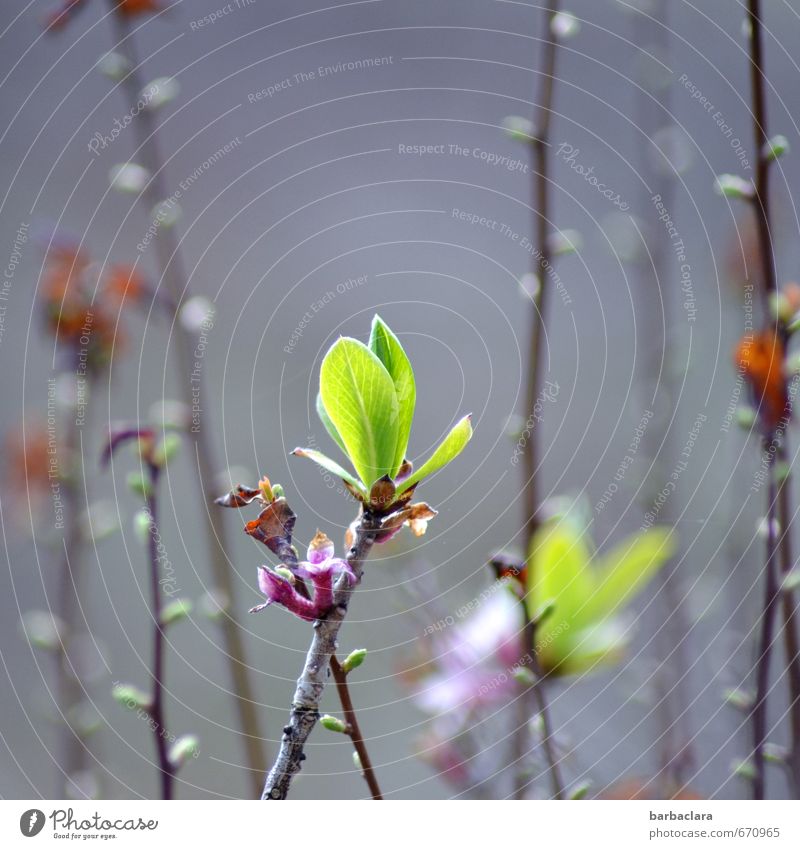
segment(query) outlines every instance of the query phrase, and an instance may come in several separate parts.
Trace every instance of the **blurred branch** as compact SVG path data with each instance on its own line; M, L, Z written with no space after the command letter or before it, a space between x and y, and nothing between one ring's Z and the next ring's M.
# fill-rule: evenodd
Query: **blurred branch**
M529 415L536 407L543 366L542 348L548 287L546 277L551 265L551 253L548 236L550 220L549 195L549 161L548 152L552 105L555 81L557 40L552 31L552 23L558 11L560 0L548 0L544 9L545 41L540 69L541 89L539 106L533 122L533 151L534 155L533 206L535 213L536 250L534 254L534 272L539 280L538 289L533 299L532 326L527 363L529 373L527 383L526 411ZM523 495L526 537L530 541L538 527L539 500L536 485L537 446L534 430L524 446L523 464L525 479Z
M769 197L769 159L767 155L768 142L766 100L764 88L765 77L762 52L762 27L760 5L760 0L748 0L748 12L751 29L750 38L752 109L754 136L756 147L756 166L755 193L753 197L753 207L756 215L759 236L763 278L763 291L766 313L769 314L770 296L777 293L777 279L771 232Z
M58 776L57 798L65 791L60 778L65 775L67 788L74 776L86 768L88 752L86 742L72 721L82 695L83 689L70 647L79 625L80 599L82 580L82 559L84 555L84 537L79 515L82 503L87 502L83 483L82 458L76 444L77 427L71 421L67 427L68 437L65 447L65 455L71 467L61 486L68 529L63 544L64 548L59 579L58 599L59 613L65 631L61 635L61 651L56 655L58 708L62 718L62 734L60 757L61 772Z
M691 666L686 649L689 630L683 604L683 596L675 569L668 565L656 573L665 621L657 632L659 667L656 679L659 692L657 709L661 740L660 769L661 796L671 798L682 788L684 774L694 761L688 717L690 699L685 690L688 671ZM664 359L674 356L675 346L667 346L666 334L675 316L668 313L673 303L672 297L662 297L663 285L672 275L667 263L672 260L666 241L657 236L651 223L644 232L646 255L638 262L641 315L642 374L648 394L653 393L654 419L642 437L643 453L652 463L651 469L660 477L664 465L657 461L660 452L669 442L674 449L668 418L659 414L660 410L674 408L674 369L664 366ZM642 174L647 172L655 136L665 115L672 129L676 126L672 120L670 87L650 84L646 74L642 72L640 85L636 90L636 128L647 137L646 143L636 143L642 154ZM638 11L634 19L634 42L647 52L655 46L659 60L668 62L668 0L657 0L650 14ZM660 197L666 210L674 209L676 176L667 172L666 163L659 163L654 175L653 194ZM640 488L642 509L649 510L650 487ZM670 502L664 505L664 521L670 525ZM664 388L656 395L662 375ZM667 662L673 656L676 662Z
M761 0L748 0L748 14L750 25L750 63L753 125L756 148L756 168L755 189L752 202L757 221L763 280L762 290L766 316L770 316L770 300L778 294L777 276L773 246L769 197L769 170L771 162L766 103ZM794 593L783 589L782 596L783 631L789 686L791 741L789 772L793 795L800 799L800 645ZM785 576L792 569L791 536L792 511L789 502L789 477L788 472L775 486L776 465L773 461L770 470L770 496L769 511L780 527L781 574ZM756 677L768 676L768 652L763 641L769 628L774 602L768 591L780 592L773 553L768 553L765 578L768 588L763 615L761 664ZM758 698L753 713L754 753L756 776L753 794L763 799L764 787L763 739L766 707ZM783 432L777 452L777 461L783 466L787 459L786 433ZM778 331L784 346L787 340L786 326L776 317Z
M796 598L795 593L782 585L781 590L782 611L784 622L784 641L787 658L790 704L789 709L791 733L791 746L788 765L792 791L795 798L800 798L800 643L798 639L798 628ZM778 482L778 522L781 534L780 545L780 572L783 580L787 577L793 566L790 525L792 520L792 515L789 500L789 483L788 479ZM785 462L786 447L782 445L779 455L780 461Z
M771 473L769 483L767 525L764 601L759 642L756 658L756 696L752 710L753 744L753 765L755 774L753 782L753 798L760 800L765 798L765 767L764 748L767 741L767 699L769 691L770 662L779 588L777 579L776 544L776 496L774 480Z
M350 738L357 754L363 771L363 775L372 795L373 800L382 800L383 798L366 746L362 733L360 729L347 682L347 673L333 653L330 658L330 665L343 711L345 722L348 727L346 732Z
M533 700L535 710L541 718L542 728L542 747L544 751L551 783L551 792L554 798L561 800L564 796L564 785L561 777L557 753L554 746L554 737L549 707L544 688L544 678L536 649L537 630L538 622L529 616L525 602L521 601L524 623L525 647L531 646L531 670L534 680L529 684L522 683L523 689L519 701L520 709L518 733L520 728L524 729L526 742L528 737L528 725L530 717L530 699ZM529 783L526 779L522 761L518 761L518 770L515 789L515 799L523 799ZM525 753L517 751L517 758Z
M235 702L254 794L258 793L265 764L255 700L239 624L226 609L220 619L226 657L232 681ZM130 108L137 116L133 124L141 154L152 176L143 192L146 202L153 208L168 197L164 176L164 166L158 147L156 128L150 111L137 108L142 85L130 29L125 16L116 12L112 16L116 27L118 51L129 61L130 68L122 83ZM209 513L208 506L214 499L215 454L205 426L187 429L195 447L193 467L198 481L197 491L200 497L207 535L207 545L214 583L228 602L233 600L233 582L225 551L227 547L227 533L223 519L215 510ZM161 227L155 242L161 273L170 297L177 310L188 292L188 281L183 267L179 243L170 227ZM192 372L192 356L193 342L189 332L178 324L175 335L180 384L184 402L191 407L192 399L189 376ZM116 10L116 0L110 0L111 7Z
M151 486L151 491L146 500L146 505L150 522L148 546L151 592L151 613L154 629L152 678L153 682L152 696L149 713L153 721L152 727L155 736L161 783L161 799L168 800L173 798L174 769L168 756L167 739L163 700L164 654L164 626L162 618L161 589L159 579L159 566L156 489L158 478L158 469L150 465L149 470Z
M533 153L534 157L533 202L537 249L534 253L534 269L539 285L533 299L532 326L527 363L528 374L527 378L526 415L530 414L536 407L543 370L543 347L547 284L546 278L551 267L551 253L548 236L550 219L549 198L549 170L548 151L556 68L557 39L552 26L559 9L559 0L548 0L543 10L544 42L540 71L541 85L539 105L533 123ZM525 757L529 743L529 716L538 711L545 725L544 746L555 798L563 798L563 788L551 739L549 714L543 680L534 668L535 681L520 693L520 714L514 736L516 772L513 798L522 799L526 790ZM523 495L525 541L528 549L538 527L539 500L536 483L537 449L536 431L532 430L524 446L523 455L524 484ZM525 648L531 650L534 664L538 666L533 638L535 629L523 600Z

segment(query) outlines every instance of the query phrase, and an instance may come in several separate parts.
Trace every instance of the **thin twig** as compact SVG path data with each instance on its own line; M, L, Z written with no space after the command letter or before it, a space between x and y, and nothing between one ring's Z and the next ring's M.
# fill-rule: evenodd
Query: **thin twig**
M534 162L533 201L537 249L534 253L534 272L540 284L533 297L532 324L527 365L528 370L526 408L528 414L535 409L543 374L543 349L546 296L549 287L546 279L551 269L551 252L549 242L549 172L548 150L556 67L557 39L551 26L559 8L559 0L548 0L542 17L545 30L541 69L541 91L538 109L533 122L533 146ZM542 716L543 724L550 725L549 713L543 680L534 669L535 682L519 695L520 714L513 740L517 767L514 788L514 798L523 799L526 790L525 758L529 737L528 718L532 708ZM528 549L539 525L539 501L536 483L537 447L535 430L532 430L524 444L523 453L523 484L524 536ZM550 729L546 726L543 744L555 797L563 798L563 789L552 744ZM538 665L532 635L535 630L523 601L525 646L531 650L534 664Z
M659 781L663 798L671 798L682 788L684 773L694 762L688 718L690 700L685 690L686 676L680 673L691 667L687 652L688 627L677 570L671 560L657 571L658 593L666 617L657 634L657 654L662 660L656 678L658 693L657 711L661 742ZM661 388L659 383L664 362L671 349L666 343L666 328L671 326L672 298L660 296L672 274L670 245L663 238L656 238L652 224L644 228L645 255L639 264L641 317L642 373L648 394ZM656 476L663 470L657 459L660 450L674 442L672 429L668 427L668 418L659 414L660 410L674 408L674 371L667 367L663 390L653 397L653 418L642 438L642 453L654 462L651 469ZM664 117L672 114L670 88L650 85L643 81L636 91L636 126L645 138L653 139ZM669 38L668 0L657 0L651 14L636 14L634 21L634 42L649 50L651 45L659 50L657 54L668 63ZM652 185L654 198L660 198L666 210L674 209L676 177L663 166L656 170ZM652 150L637 141L643 174L647 169ZM648 510L648 487L641 487L640 498L643 509ZM671 508L668 502L662 514L664 521L669 525ZM669 656L674 662L663 662Z
M232 680L233 692L252 785L256 795L260 790L260 777L264 772L265 762L253 688L250 679L239 623L226 610L220 620L227 660ZM113 17L117 32L117 49L129 61L130 69L123 80L123 88L132 111L137 115L133 124L141 154L152 178L143 192L146 201L152 207L168 198L163 163L158 147L155 123L149 110L137 108L142 84L128 22L123 15L115 13ZM214 582L229 603L233 598L232 572L226 559L227 535L224 521L216 510L209 513L208 506L214 501L215 454L207 435L207 425L189 429L189 436L194 442L196 462L194 466L199 485L197 489L202 501L202 512L206 519L207 545ZM155 243L161 274L176 309L189 292L179 245L171 228L161 226ZM191 387L188 377L192 372L193 341L188 331L179 326L176 333L177 364L181 378L179 382L185 404L192 405ZM116 0L110 0L112 7L116 9Z
M766 309L769 316L770 298L778 292L777 277L772 240L771 216L769 202L769 170L770 164L763 50L763 31L760 0L748 0L748 12L751 29L750 38L751 77L753 126L757 153L755 188L752 203L757 222L763 279L762 289ZM793 795L800 799L800 643L794 593L784 590L782 596L783 633L788 673L790 706L791 748L788 766ZM780 547L780 572L784 577L793 567L791 547L791 509L789 501L789 479L788 475L778 484L777 499L777 518L781 530ZM783 465L787 459L786 432L781 435L777 460ZM785 346L787 340L786 329L778 317L778 331ZM774 463L770 474L775 475Z
M523 600L522 604L525 620L524 630L526 637L526 646L531 646L531 671L534 677L534 681L528 688L534 699L537 711L541 718L542 726L542 745L547 763L551 784L551 793L555 799L564 799L564 785L561 777L558 756L554 746L554 737L551 720L549 706L544 689L545 685L543 674L536 649L537 629L537 622L528 615L526 606ZM525 784L520 785L518 777L518 785L516 789L515 798L520 799L524 798ZM523 719L527 728L528 716ZM520 702L524 703L525 699L521 697Z
M160 774L161 799L169 800L173 798L173 789L174 769L168 757L167 738L163 700L164 662L165 643L162 616L162 602L159 578L159 568L156 485L158 476L157 469L150 467L151 491L147 499L147 506L150 529L148 545L151 592L151 612L154 628L152 679L152 694L149 712L155 737Z
M777 577L776 506L776 492L774 478L770 469L768 492L767 534L765 572L765 591L758 650L756 658L756 696L752 711L753 749L753 766L755 774L753 782L753 797L758 800L765 799L765 770L764 747L767 740L767 699L769 688L770 659L772 647L779 590Z
M798 621L795 594L784 587L781 591L782 612L784 623L784 645L787 658L790 703L789 708L791 735L791 745L789 754L788 769L793 796L800 799L800 644L798 640ZM793 560L790 531L791 511L789 500L788 478L778 483L778 522L781 532L780 547L780 568L781 578L785 578L793 567ZM779 461L785 461L786 444L782 444L778 454Z
M342 667L335 655L331 655L330 662L332 674L336 684L337 691L342 707L348 735L358 756L365 780L371 793L373 800L382 800L383 798L377 779L357 718L356 712L351 698L347 681L347 673Z
M757 221L762 266L764 303L768 314L770 297L777 292L777 279L771 234L769 198L769 167L770 163L767 153L768 139L766 101L764 86L765 75L763 63L762 28L760 6L760 0L748 0L748 11L751 29L750 41L751 75L751 83L753 103L752 115L757 156L756 163L755 193L753 197L753 206Z
M74 468L70 472L69 478L60 484L68 523L68 531L65 539L59 583L59 615L64 627L61 650L56 656L57 672L58 705L63 717L60 763L61 769L57 776L57 797L65 791L61 779L65 774L67 787L76 774L85 769L88 760L86 743L72 721L73 713L82 695L82 688L71 657L70 644L77 630L79 605L78 601L81 583L80 568L83 555L83 534L78 516L81 499L79 470ZM71 437L67 456L76 457L74 441Z
M552 22L559 9L559 0L549 0L544 9L545 40L541 65L541 92L538 110L533 122L533 145L534 158L533 203L535 214L536 250L534 254L534 273L539 280L539 285L533 299L532 326L527 364L529 372L527 383L526 411L529 415L536 406L543 368L544 315L549 287L546 278L551 266L551 253L548 236L549 226L549 138L556 66L557 40L551 29ZM530 541L538 527L539 502L536 485L537 448L534 429L525 443L523 455L523 463L525 479L523 495L526 537Z
M330 660L336 649L338 634L346 615L353 590L346 575L342 574L336 581L333 606L325 618L314 622L314 634L293 698L289 722L283 729L279 753L267 776L261 798L265 800L283 800L287 798L293 776L299 772L305 757L305 744L319 717L319 705L329 672ZM360 582L364 563L370 552L382 518L364 511L356 528L353 544L347 555L347 559L356 577L356 585Z

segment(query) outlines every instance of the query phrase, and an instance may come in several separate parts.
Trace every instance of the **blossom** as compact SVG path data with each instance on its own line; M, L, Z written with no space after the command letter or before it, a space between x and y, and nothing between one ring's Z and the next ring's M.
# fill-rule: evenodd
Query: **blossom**
M524 646L521 606L507 581L495 583L479 607L463 620L452 625L444 621L431 649L435 652L434 671L425 677L414 697L422 709L434 715L454 715L461 711L469 711L479 706L501 703L510 699L516 689L513 669L530 661Z
M749 383L754 404L758 410L758 420L763 432L769 436L776 430L784 416L788 416L788 407L787 384L783 369L784 345L781 337L770 328L752 335L745 335L738 345L735 356L736 365Z
M46 27L51 30L59 30L64 28L78 11L86 5L86 0L61 0L58 6L48 14L45 20ZM156 13L163 10L163 6L160 0L117 0L117 11L122 17L130 18L142 14Z
M303 620L312 621L322 618L334 605L334 581L340 575L345 575L350 585L356 583L356 577L348 561L334 557L334 544L324 533L318 531L308 548L307 560L299 563L293 569L283 568L275 571L267 566L261 566L258 571L258 586L267 599L265 603L252 608L251 612L258 612L273 603L279 604ZM298 589L297 578L309 580L313 587L313 599L309 597Z
M134 267L120 264L114 265L107 269L98 280L96 267L92 263L90 255L70 237L55 235L46 253L40 300L45 324L48 330L56 339L70 369L78 366L83 373L99 370L107 365L113 354L124 347L125 337L118 318L126 300L141 303L151 291L143 277Z

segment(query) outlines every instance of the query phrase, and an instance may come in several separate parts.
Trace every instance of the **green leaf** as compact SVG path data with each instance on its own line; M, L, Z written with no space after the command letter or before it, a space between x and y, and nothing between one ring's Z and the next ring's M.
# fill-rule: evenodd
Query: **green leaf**
M396 454L399 418L398 402L392 378L377 356L362 343L352 338L341 337L330 349L322 362L320 380L320 393L324 407L343 442L348 456L364 484L368 487L377 479L391 472Z
M577 521L564 517L547 523L538 530L532 541L528 564L528 610L531 617L548 598L555 602L554 613L537 627L536 641L543 669L561 674L583 672L596 664L614 662L621 656L629 636L625 621L618 616L674 552L674 538L667 529L657 528L629 537L605 556L593 558L585 528Z
M415 378L411 364L401 344L395 335L376 313L373 319L369 341L369 348L380 360L392 378L397 396L399 413L397 443L393 467L389 477L394 477L406 457L409 438L415 408L416 396Z
M323 404L321 394L317 393L316 406L317 413L320 419L330 436L339 447L344 454L347 455L347 450L339 434L329 416Z
M559 668L563 672L565 659L574 656L581 639L575 630L575 614L594 589L587 567L591 557L586 534L580 523L569 517L562 517L543 525L533 537L528 560L527 596L528 614L532 618L537 616L543 605L549 603L553 605L553 613L540 624L536 631L536 642L544 664L549 668Z
M596 587L589 600L581 612L581 618L599 621L620 612L644 587L673 554L675 547L673 534L669 529L655 527L629 537L601 559L595 574Z
M543 634L537 636L537 642L544 644L543 661L545 668L552 669L557 668L559 674L565 675L583 673L597 666L617 663L623 658L625 649L631 636L630 630L623 619L611 619L602 623L579 629L571 629L559 635L550 645L545 644L549 637Z
M530 549L527 588L528 615L533 618L547 600L553 600L556 619L566 618L571 628L574 624L573 619L585 600L591 595L593 588L587 565L591 558L591 553L585 541L585 536L571 520L564 518L544 524L534 535Z
M431 475L453 460L464 448L472 436L471 416L467 415L457 423L426 462L399 485L397 489L397 497L419 481Z
M368 498L368 492L361 482L337 463L320 452L310 449L296 448L291 453L296 456L309 458L329 472L349 483L364 495L365 499Z

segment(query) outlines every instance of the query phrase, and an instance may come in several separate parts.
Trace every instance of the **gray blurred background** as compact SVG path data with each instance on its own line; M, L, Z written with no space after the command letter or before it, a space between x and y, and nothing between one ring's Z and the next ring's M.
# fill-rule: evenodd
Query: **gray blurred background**
M533 114L541 23L538 4L461 0L373 0L337 4L256 0L199 29L191 24L225 5L217 0L176 3L159 18L139 18L135 38L147 79L170 75L180 82L180 95L156 114L172 190L227 142L241 140L183 192L178 230L193 291L216 302L216 318L206 348L202 424L211 430L223 472L252 484L262 473L283 484L298 517L297 539L304 545L319 526L339 542L355 505L326 486L316 467L287 453L310 442L335 455L313 409L320 358L339 333L365 338L376 310L399 335L417 371L418 405L411 440L413 458L425 456L461 414L472 411L475 437L460 459L423 489L440 514L421 540L405 536L371 563L342 636L342 651L367 645L371 655L351 685L385 792L390 798L445 798L453 791L412 753L426 721L398 677L436 610L454 610L488 585L487 554L518 543L520 472L511 463L508 417L523 413L522 358L530 325L530 303L518 286L531 257L507 232L532 233L528 149L503 134L505 116ZM748 731L720 696L750 669L762 546L755 534L763 499L747 492L758 462L755 441L722 423L736 383L730 353L742 331L741 280L730 270L743 210L713 192L716 173L749 175L722 129L679 79L685 74L722 115L753 161L742 5L732 0L668 3L670 36L660 39L644 1L575 0L567 7L581 22L560 53L555 99L552 226L582 234L578 252L557 261L569 303L554 293L547 316L548 376L562 388L543 421L540 490L546 495L583 494L593 506L610 483L653 393L666 438L640 451L620 490L594 520L591 534L602 549L640 526L648 498L663 486L699 413L708 416L668 509L681 537L678 577L690 630L685 642L696 762L691 785L703 796L745 797L748 785L731 774L731 761L747 752ZM2 256L4 269L20 224L75 233L98 261L134 262L157 285L153 248L136 252L151 218L135 196L109 191L108 171L135 150L130 127L96 157L86 145L129 110L118 89L93 66L114 44L105 5L95 0L57 36L41 33L48 1L5 8L2 42ZM130 523L138 502L123 485L133 462L121 456L112 475L98 472L100 434L110 420L147 418L151 404L181 394L170 318L132 311L126 319L128 342L89 405L94 436L82 435L91 501L106 500L122 530L90 547L83 610L108 666L94 658L87 688L102 724L91 740L102 796L151 796L157 793L150 730L109 695L114 680L146 686L151 630L145 599L146 557ZM6 797L52 796L56 787L51 696L52 658L29 648L19 631L21 613L46 608L61 543L48 502L30 517L26 498L2 491L0 794ZM591 777L595 789L658 769L654 632L668 610L652 587L638 602L637 635L626 663L600 674L551 688L555 724L578 753L567 763L570 777ZM198 611L170 632L167 671L169 725L200 736L200 754L179 775L179 797L246 797L249 793L217 625ZM237 595L232 613L242 624L269 750L273 754L309 638L309 626L277 608L249 617L246 609L259 602L254 575L266 552L239 531L241 516L229 513ZM3 385L0 432L43 417L54 349L34 310L43 254L33 238L26 243L10 289L0 351ZM210 584L189 452L184 451L163 482L161 533L184 596L199 600ZM766 2L770 128L797 143L799 4ZM317 729L295 795L304 798L365 796L346 739ZM651 201L666 161L648 138L676 124L658 139L675 164L673 216L691 266L695 321L683 307L679 268ZM792 191L800 165L791 154L773 172L781 281L795 277L800 244ZM554 153L563 143L630 207L623 212ZM629 212L666 255L659 284L654 282ZM382 65L319 75L317 68L379 57ZM408 584L437 588L430 609L409 597ZM499 222L495 230L456 219L458 209ZM444 145L444 152L421 156L401 152L403 145ZM521 161L513 170L481 159L476 150ZM258 100L254 94L287 78L292 84ZM338 294L337 284L364 276L364 283ZM292 333L309 310L313 314L293 346ZM646 92L669 100L666 112ZM778 777L770 792L786 793Z

